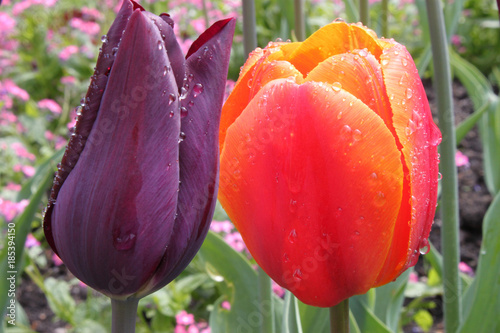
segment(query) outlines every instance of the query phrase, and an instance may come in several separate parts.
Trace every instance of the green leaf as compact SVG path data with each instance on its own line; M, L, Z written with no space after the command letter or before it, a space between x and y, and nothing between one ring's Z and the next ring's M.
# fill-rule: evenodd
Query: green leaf
M350 298L350 308L355 318L359 328L360 332L385 333L390 333L391 331L369 308L366 303L366 294L364 295L358 295Z
M257 273L252 267L250 263L242 254L237 252L228 245L221 237L210 231L207 236L198 254L205 263L206 271L218 284L221 288L224 294L215 304L210 316L210 326L212 331L220 333L229 332L259 332L259 325L264 315L269 315L269 313L262 313L258 303L257 280ZM229 311L221 307L221 303L225 300L229 301L231 307Z
M409 269L400 276L395 281L375 289L376 294L374 314L384 322L391 331L397 331L400 316L405 295L404 293L408 280L409 274L413 270Z
M300 320L300 316L298 308L298 301L291 292L287 291L286 290L283 311L282 328L281 333L303 333L302 328Z
M302 324L302 330L307 333L311 332L324 333L329 332L329 326L330 328L329 319L329 312L328 308L322 308L310 306L303 303L299 301L298 304L300 316L300 320Z
M347 20L345 21L352 23L358 22L360 19L360 17L358 9L353 0L345 0L343 1L344 3L346 12Z
M76 304L70 293L70 289L69 285L66 281L58 280L54 279L56 278L48 277L44 282L46 294L49 306L54 313L60 318L68 322L73 322L73 316L76 308Z
M496 332L500 331L500 322L499 318L500 308L500 279L500 225L499 221L500 211L500 192L495 197L485 216L483 227L483 237L476 278L472 286L468 288L465 299L470 300L468 304L464 302L464 320L459 330L461 333L472 332Z
M459 145L459 144L465 137L469 131L471 131L474 126L481 118L489 108L490 104L488 101L487 103L470 115L456 127L456 144Z

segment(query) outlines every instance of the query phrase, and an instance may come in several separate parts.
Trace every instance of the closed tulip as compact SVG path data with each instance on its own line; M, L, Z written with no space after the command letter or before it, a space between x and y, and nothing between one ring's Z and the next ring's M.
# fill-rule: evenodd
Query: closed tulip
M229 19L215 23L194 42L185 58L173 33L173 20L166 14L157 16L147 12L135 2L126 0L107 34L102 38L103 44L89 88L77 117L77 123L57 172L44 221L45 235L50 245L74 275L90 286L115 299L139 298L160 288L172 280L187 266L198 250L206 235L216 202L218 183L218 129L235 20Z
M291 291L303 302L314 306L331 307L352 296L392 281L416 262L420 253L428 250L428 238L437 202L438 160L437 146L441 139L440 132L433 122L426 96L414 63L406 48L393 40L379 39L374 32L361 25L335 22L320 29L303 42L293 43L270 42L265 49L256 49L244 65L234 90L223 107L220 133L221 161L220 200L258 264L280 285Z

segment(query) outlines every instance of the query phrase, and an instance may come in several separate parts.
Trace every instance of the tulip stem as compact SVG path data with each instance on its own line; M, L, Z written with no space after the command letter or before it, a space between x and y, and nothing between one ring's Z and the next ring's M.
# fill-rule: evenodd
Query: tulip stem
M439 125L443 138L440 147L441 160L440 165L442 192L441 202L442 222L441 234L442 240L444 295L444 311L445 331L451 333L456 332L461 322L461 288L458 268L459 258L459 236L457 171L455 161L456 140L455 136L450 67L448 45L445 28L443 11L440 0L426 0L433 58L434 73L433 78L436 91Z
M243 32L244 52L246 58L257 46L256 23L255 9L255 5L254 0L243 0L243 6L242 10L243 18Z
M132 298L124 301L113 299L111 299L112 311L112 333L134 333L135 331L136 318L139 299Z
M349 333L349 299L346 299L334 306L329 308L330 316L330 333Z
M275 333L274 312L274 308L272 300L272 285L270 277L266 273L260 266L258 269L258 277L259 299L259 310L262 315L263 321L261 328L261 333Z
M369 0L360 0L360 20L365 26L369 27L370 23Z
M294 4L295 10L294 9L295 19L295 34L297 38L298 41L304 41L306 37L305 26L304 4L304 0L294 0Z

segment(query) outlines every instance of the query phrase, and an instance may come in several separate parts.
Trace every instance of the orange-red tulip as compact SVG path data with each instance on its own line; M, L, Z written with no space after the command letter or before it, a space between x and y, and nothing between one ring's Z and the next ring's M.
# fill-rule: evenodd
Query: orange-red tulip
M404 46L392 40L378 39L374 32L360 25L335 22L317 31L302 43L271 43L264 49L255 50L242 68L238 82L223 108L220 135L221 158L220 199L257 262L277 283L293 292L299 299L307 304L324 307L332 306L347 298L392 281L409 267L415 264L420 252L425 252L437 201L438 161L437 146L442 137L432 118L427 99L413 60Z

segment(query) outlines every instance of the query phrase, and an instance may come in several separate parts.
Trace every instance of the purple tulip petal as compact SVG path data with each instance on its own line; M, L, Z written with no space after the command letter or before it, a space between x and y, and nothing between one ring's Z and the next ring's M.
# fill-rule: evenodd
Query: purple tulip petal
M218 30L186 60L186 78L183 86L187 91L185 95L181 96L181 135L185 136L180 144L180 178L181 182L178 203L177 216L173 233L163 260L148 288L155 290L174 279L189 263L196 254L204 239L208 230L213 213L217 197L219 157L218 150L218 136L220 116L228 67L230 50L235 26L235 20L231 19L217 22L208 30L213 32L214 25Z
M122 6L106 37L107 41L103 43L96 66L94 74L91 79L89 89L84 99L85 103L78 118L77 125L66 150L57 172L46 212L44 216L44 231L48 242L56 254L59 254L54 242L51 227L51 216L54 202L63 183L76 164L83 149L96 118L104 91L107 84L109 72L114 62L115 58L112 54L114 50L118 45L129 18L135 8L133 4L125 0Z
M171 66L161 35L153 21L137 9L130 17L113 64L96 119L80 158L61 188L52 215L52 232L54 243L69 269L79 278L92 287L112 297L126 297L136 292L151 276L158 266L172 233L177 203L179 172L179 141L180 122L178 88L172 71L164 72L165 66Z

